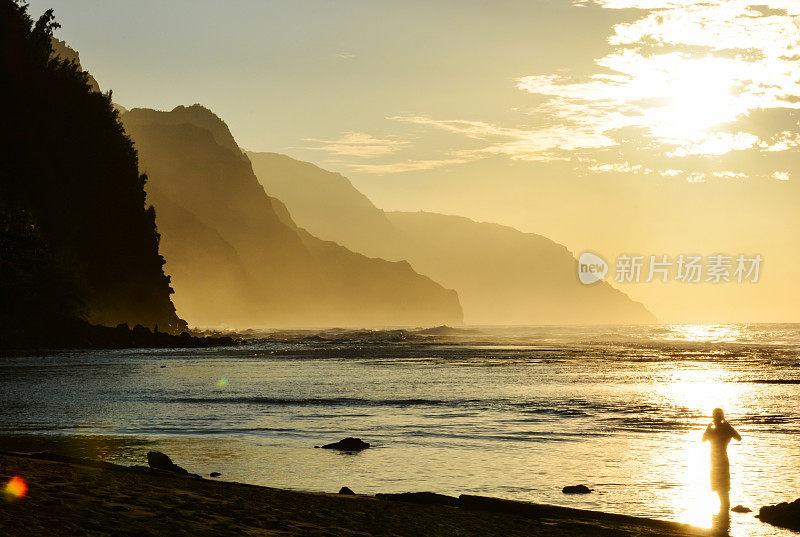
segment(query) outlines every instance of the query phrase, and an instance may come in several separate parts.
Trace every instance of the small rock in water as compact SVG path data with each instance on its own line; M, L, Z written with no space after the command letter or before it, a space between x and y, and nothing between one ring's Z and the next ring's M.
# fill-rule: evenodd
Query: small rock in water
M337 442L324 445L320 448L327 449L334 449L344 451L358 451L369 448L370 444L361 440L360 438L348 437Z
M338 494L349 495L353 495L355 494L349 487L345 486L339 490Z
M222 473L214 471L216 472L212 472L208 475L211 477L218 477L222 475L220 474Z
M567 494L587 494L592 492L593 490L582 484L581 485L567 486L563 487L562 493Z
M731 509L732 512L741 513L748 513L752 511L751 509L742 505L737 505Z

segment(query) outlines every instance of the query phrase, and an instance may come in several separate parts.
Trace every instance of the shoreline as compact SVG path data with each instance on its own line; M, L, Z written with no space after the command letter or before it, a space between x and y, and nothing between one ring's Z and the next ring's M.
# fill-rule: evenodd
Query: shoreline
M228 335L213 335L193 334L188 331L177 334L162 332L138 325L130 328L126 323L111 327L91 324L82 320L74 319L68 322L61 323L39 330L25 330L9 333L0 332L0 354L5 355L17 353L27 353L39 351L115 349L194 348L208 348L237 345L238 340Z
M313 535L375 535L434 536L439 535L512 536L668 536L672 537L712 535L713 531L675 522L596 511L462 494L459 498L440 495L355 495L289 490L175 474L142 466L125 466L99 461L62 456L52 453L31 454L0 452L0 478L4 484L15 475L22 477L29 486L26 497L7 503L0 511L0 535L19 534L18 529L24 528L26 535L280 535L288 536Z

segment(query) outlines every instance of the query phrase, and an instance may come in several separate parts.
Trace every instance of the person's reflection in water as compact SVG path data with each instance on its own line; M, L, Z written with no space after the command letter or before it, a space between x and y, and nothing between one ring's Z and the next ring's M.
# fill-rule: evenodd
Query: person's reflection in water
M727 447L731 439L741 440L741 436L725 419L723 409L715 408L712 414L713 422L708 425L701 440L710 442L710 473L711 489L717 492L720 500L720 516L727 520L730 507L730 471Z

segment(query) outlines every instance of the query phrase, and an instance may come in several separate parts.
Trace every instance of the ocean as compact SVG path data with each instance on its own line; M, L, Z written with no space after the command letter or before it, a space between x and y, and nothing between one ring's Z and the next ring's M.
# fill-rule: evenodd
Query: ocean
M22 353L0 357L0 444L3 449L33 450L54 449L126 464L143 464L148 450L162 450L192 473L222 472L221 479L287 488L334 492L346 485L358 493L429 491L450 494L479 494L659 518L709 527L718 502L708 486L708 445L699 441L714 407L721 407L744 439L729 446L732 474L731 502L752 508L754 513L731 515L731 535L791 535L754 519L759 506L800 498L800 325L665 325L641 327L483 327L423 330L305 330L250 333L250 344L208 349L137 349ZM374 446L356 455L313 448L348 436L360 437ZM586 484L596 491L582 496L562 495L563 485Z

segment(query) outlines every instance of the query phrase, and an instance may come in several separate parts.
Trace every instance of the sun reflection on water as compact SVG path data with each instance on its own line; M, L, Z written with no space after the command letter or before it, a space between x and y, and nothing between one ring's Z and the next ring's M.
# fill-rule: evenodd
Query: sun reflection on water
M739 407L739 396L737 386L727 381L733 376L731 372L721 368L712 367L707 368L677 369L671 373L672 378L664 385L665 395L672 404L710 416L712 410L717 407L732 409Z
M745 327L738 325L712 325L690 324L677 324L665 326L667 333L659 339L670 341L679 341L703 343L724 342L731 342L740 341L745 335Z
M731 408L737 406L737 395L727 381L731 374L724 368L695 361L692 365L677 365L672 369L664 372L664 383L660 385L661 397L665 404L681 410L684 420L688 421L689 430L672 438L680 447L675 461L679 467L675 469L674 479L683 483L685 493L672 496L673 508L683 522L696 526L708 528L712 526L712 514L718 510L718 501L709 486L709 459L708 446L701 442L701 431L706 418L715 407ZM734 342L740 334L736 326L724 325L672 325L667 327L664 339L677 342L696 343Z
M686 523L701 527L712 527L714 514L719 511L719 501L716 495L710 488L709 474L710 468L708 444L701 442L703 428L709 423L712 410L721 406L736 427L736 417L746 414L751 395L747 386L736 382L736 373L724 367L695 361L692 365L678 365L673 370L665 372L664 382L659 388L661 399L665 405L679 409L688 426L688 430L669 439L681 446L675 461L680 467L675 469L675 478L684 484L685 493L673 496L670 500L679 519ZM741 336L741 328L736 326L700 325L669 326L671 339L678 341L711 343L737 341Z
M692 432L684 439L685 473L686 493L685 497L675 496L674 500L680 499L680 504L675 506L676 512L681 513L680 517L684 522L701 527L710 527L712 523L712 514L718 511L719 507L718 500L710 489L709 476L709 453L708 446L700 441L699 434Z

